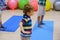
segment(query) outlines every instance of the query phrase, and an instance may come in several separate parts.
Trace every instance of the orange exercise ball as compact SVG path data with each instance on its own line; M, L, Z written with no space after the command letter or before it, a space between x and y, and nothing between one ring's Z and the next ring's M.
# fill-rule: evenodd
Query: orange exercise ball
M17 8L18 4L18 1L16 0L8 0L8 3L7 4L9 8L13 10Z

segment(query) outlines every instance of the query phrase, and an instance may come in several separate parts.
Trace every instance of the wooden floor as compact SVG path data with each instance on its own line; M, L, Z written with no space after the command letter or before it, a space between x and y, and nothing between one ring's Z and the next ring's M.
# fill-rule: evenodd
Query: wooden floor
M52 10L48 12L47 11L44 20L51 20L54 21L54 34L53 34L53 40L60 40L60 11L53 11ZM22 40L20 39L20 28L18 28L16 32L3 32L3 31L0 31L0 40ZM22 10L16 10L13 12L11 10L8 10L8 11L7 10L3 12L3 14L2 14L2 20L4 24L4 22L7 21L9 18L12 17L13 15L17 15L20 16L20 15L23 15ZM32 16L33 25L34 25L35 22L37 18L37 14L38 12L35 12L34 15ZM33 26L32 26L33 27Z

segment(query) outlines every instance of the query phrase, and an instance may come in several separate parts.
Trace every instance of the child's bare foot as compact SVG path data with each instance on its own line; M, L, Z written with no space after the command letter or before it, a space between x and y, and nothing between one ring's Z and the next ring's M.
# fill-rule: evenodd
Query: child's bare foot
M43 25L40 25L40 28L43 28Z
M44 25L46 24L42 22L42 23L39 24Z
M40 26L39 22L37 26L40 27Z
M43 28L43 25L39 24L38 26L39 28Z

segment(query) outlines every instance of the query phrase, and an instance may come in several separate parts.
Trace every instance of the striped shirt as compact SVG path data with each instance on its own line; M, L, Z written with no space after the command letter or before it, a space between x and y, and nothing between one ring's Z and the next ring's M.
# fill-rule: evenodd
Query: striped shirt
M40 5L45 6L46 4L46 0L39 0L38 3Z
M24 31L28 31L31 32L32 30L32 21L30 17L31 16L29 16L25 14L24 13L22 21L23 25L23 27ZM32 34L30 33L31 34L26 34L21 31L22 36L27 36L25 35L29 36Z

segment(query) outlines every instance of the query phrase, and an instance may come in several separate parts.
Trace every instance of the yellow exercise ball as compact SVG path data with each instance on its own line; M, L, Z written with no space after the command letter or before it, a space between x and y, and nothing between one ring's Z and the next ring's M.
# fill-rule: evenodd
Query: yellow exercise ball
M51 8L51 4L49 0L46 0L46 6L45 7L46 11L49 11Z

